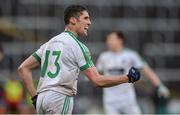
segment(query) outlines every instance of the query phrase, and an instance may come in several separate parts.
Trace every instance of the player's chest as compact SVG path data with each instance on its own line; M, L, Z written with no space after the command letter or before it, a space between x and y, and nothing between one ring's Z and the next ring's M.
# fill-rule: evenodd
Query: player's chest
M105 64L104 65L106 69L113 68L118 68L127 67L128 69L128 67L133 65L133 61L130 57L126 56L120 56L122 55L118 56L119 55L115 56L110 56L105 60L107 60Z

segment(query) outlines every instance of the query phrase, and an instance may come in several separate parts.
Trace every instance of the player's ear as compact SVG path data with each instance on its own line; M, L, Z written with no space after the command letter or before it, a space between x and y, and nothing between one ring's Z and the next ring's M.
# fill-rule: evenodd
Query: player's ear
M73 17L72 16L69 20L69 22L73 25L75 25L77 22L77 18Z

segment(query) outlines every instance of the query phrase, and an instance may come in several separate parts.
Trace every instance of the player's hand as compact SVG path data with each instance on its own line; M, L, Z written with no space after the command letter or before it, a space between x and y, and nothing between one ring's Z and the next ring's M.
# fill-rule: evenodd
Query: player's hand
M36 104L38 95L36 95L31 98L32 99L32 103L35 109L36 109Z
M134 83L134 82L139 80L140 78L140 72L138 71L139 70L134 67L131 67L127 75L129 79L129 83Z
M170 94L170 93L167 87L161 84L161 86L160 84L157 88L157 94L159 98L169 98Z

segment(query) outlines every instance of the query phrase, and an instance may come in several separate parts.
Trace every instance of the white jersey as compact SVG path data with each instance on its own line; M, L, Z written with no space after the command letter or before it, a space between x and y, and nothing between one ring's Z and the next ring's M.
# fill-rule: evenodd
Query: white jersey
M103 72L103 74L109 76L113 76L126 75L131 67L133 66L137 68L142 68L144 65L145 64L137 53L133 51L128 49L124 49L123 51L116 53L109 51L107 51L101 54L97 61L97 67L98 71ZM135 94L133 84L129 83L125 83L119 85L103 89L103 98L105 103L111 102L115 101L113 102L121 101L121 104L126 104L128 100L129 101L134 101L135 97Z
M47 90L51 90L55 91L71 96L76 94L77 90L77 80L79 73L80 69L82 71L95 65L92 62L90 53L87 47L78 40L74 34L69 31L66 31L54 37L40 47L37 51L32 54L32 56L36 57L34 58L41 63L41 75L38 86L37 91L39 93Z

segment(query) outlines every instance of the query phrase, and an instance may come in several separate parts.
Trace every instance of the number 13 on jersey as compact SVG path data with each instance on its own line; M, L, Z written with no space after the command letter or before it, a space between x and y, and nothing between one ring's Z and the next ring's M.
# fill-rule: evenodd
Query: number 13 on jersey
M54 51L46 50L45 54L45 58L44 62L42 66L41 74L43 74L40 76L45 77L47 73L47 75L48 77L53 78L57 77L58 73L59 75L60 69L60 60L59 60L61 53L61 51ZM52 61L52 58L56 58L55 59L52 65L49 66L55 66L55 68L56 68L54 72L50 71L49 68L51 67L48 67L50 60Z

